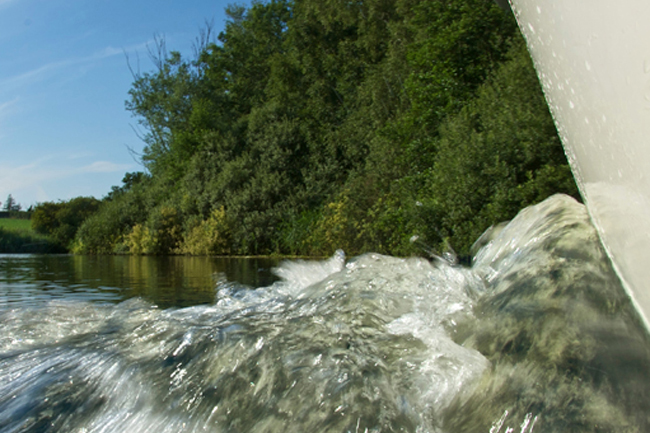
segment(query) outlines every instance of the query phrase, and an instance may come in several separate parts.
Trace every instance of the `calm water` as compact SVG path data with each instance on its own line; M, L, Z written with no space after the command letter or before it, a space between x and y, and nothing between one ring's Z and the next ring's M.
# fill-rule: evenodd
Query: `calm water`
M484 234L471 267L456 266L441 259L399 258L370 254L347 259L341 251L326 261L283 261L270 273L273 262L175 258L0 256L0 433L27 432L174 432L398 432L431 433L650 432L650 347L647 336L609 264L583 206L565 196L555 196L536 206L524 210L508 225Z
M0 305L13 304L22 306L60 299L100 302L119 302L135 297L140 297L161 307L183 307L214 302L217 283L224 280L234 281L254 287L269 285L278 278L271 273L271 268L279 264L277 259L249 259L194 257L75 256L69 255L0 255Z

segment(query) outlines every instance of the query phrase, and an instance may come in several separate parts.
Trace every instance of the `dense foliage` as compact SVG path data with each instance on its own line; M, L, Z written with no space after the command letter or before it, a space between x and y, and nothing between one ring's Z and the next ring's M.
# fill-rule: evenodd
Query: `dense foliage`
M16 212L17 217L12 216L11 218L4 217L0 219L0 254L12 253L64 253L66 250L56 243L52 241L46 236L34 232L31 228L29 219L26 212Z
M100 203L97 199L90 197L78 197L68 201L52 202L47 202L39 203L33 210L31 217L31 227L36 233L47 236L51 242L57 245L62 249L65 250L70 248L78 229L84 221L88 217L96 212Z
M330 254L339 247L352 254L370 250L403 255L450 247L465 255L473 242L488 226L513 217L519 209L558 191L578 195L531 63L513 18L487 0L361 0L273 0L228 8L229 21L215 44L200 38L195 59L186 60L177 52L167 52L163 40L155 48L155 71L135 75L127 106L142 126L146 145L142 158L147 173L128 174L122 187L113 189L96 214L86 220L77 233L74 250L81 253L183 254Z

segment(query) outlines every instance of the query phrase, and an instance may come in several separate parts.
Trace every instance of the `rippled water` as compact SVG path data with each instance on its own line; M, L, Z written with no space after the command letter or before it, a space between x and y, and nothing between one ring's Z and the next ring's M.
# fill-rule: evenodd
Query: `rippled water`
M72 295L33 301L32 296L18 297L15 292L32 290L2 277L0 311L0 432L453 432L646 432L650 423L650 346L638 319L602 251L583 207L566 196L555 196L535 207L526 209L508 225L484 234L472 268L456 267L442 260L405 259L369 254L347 260L341 252L326 261L288 261L276 268L277 281L258 288L221 277L213 281L210 304L165 308L144 295L118 303ZM82 284L74 290L92 290Z
M272 284L277 278L271 272L271 268L278 264L278 259L254 258L245 259L231 258L173 256L168 257L136 256L81 256L59 255L0 255L0 307L6 304L35 305L58 299L116 303L135 297L140 297L155 304L161 308L190 306L214 302L216 284L225 279L256 287Z

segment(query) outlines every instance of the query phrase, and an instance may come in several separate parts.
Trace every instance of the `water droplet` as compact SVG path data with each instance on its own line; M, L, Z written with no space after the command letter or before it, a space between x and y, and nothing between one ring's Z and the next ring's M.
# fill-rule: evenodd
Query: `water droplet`
M504 424L507 417L509 413L506 409L501 417L501 418L494 423L493 424L489 432L492 433L498 433L501 429Z
M585 66L588 71L591 71L591 66L589 62L587 61L585 61Z
M569 101L569 105L571 109L574 109L575 107L574 103L572 102L574 101Z
M255 347L256 350L258 351L262 349L264 345L264 337L260 337L257 341Z
M535 34L535 30L531 23L526 24L528 25L528 27L533 34Z

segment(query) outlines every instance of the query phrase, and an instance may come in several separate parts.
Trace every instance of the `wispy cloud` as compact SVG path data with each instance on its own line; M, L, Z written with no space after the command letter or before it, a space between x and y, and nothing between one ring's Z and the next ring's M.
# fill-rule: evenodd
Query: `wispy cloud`
M16 97L11 100L4 102L0 103L0 121L6 115L11 112L10 108L16 104L19 101L20 97Z
M145 42L121 48L109 46L99 50L87 56L69 58L47 63L31 70L6 78L0 82L1 86L13 86L26 85L36 81L44 79L56 72L70 67L85 66L112 57L126 53L145 49L153 42L150 40ZM15 1L13 0L0 0L0 5L5 1Z
M117 164L107 161L97 161L91 164L80 168L79 171L81 173L98 173L123 172L127 170L132 167L132 164Z
M17 102L19 98L17 97L15 97L15 98L9 101L3 102L5 103L0 103L0 113L4 112L6 110Z
M0 141L5 137L7 129L6 124L9 123L5 120L12 114L16 112L15 107L18 102L20 98L16 97L11 100L4 102L0 102Z
M74 160L91 158L94 156L94 152L88 151L83 151L79 152L73 153L66 155L66 159L69 160Z
M0 202L10 193L20 202L25 201L32 204L38 201L45 201L54 199L65 198L86 194L83 190L94 182L94 177L112 173L123 173L133 168L133 164L120 164L108 161L95 161L89 164L81 165L72 165L64 156L47 156L30 163L18 166L13 166L0 162ZM51 191L57 182L70 182L74 177L84 181L79 183L80 191L67 190L68 197L49 197L44 191ZM99 193L108 192L108 186L105 186L106 191L100 190Z
M12 193L15 194L20 191L45 182L65 177L65 173L61 170L51 169L43 167L43 163L51 158L45 158L28 164L17 166L6 165L4 164L0 165L0 198Z
M135 49L133 48L128 49L122 48L117 48L109 46L93 54L92 59L102 59L110 57L117 55L121 55L125 52L132 51ZM146 47L146 44L142 44L141 49Z
M32 81L36 80L50 72L74 64L74 62L69 60L63 60L65 61L52 62L41 66L20 74L7 78L2 81L2 85L9 86L15 86L28 83Z

